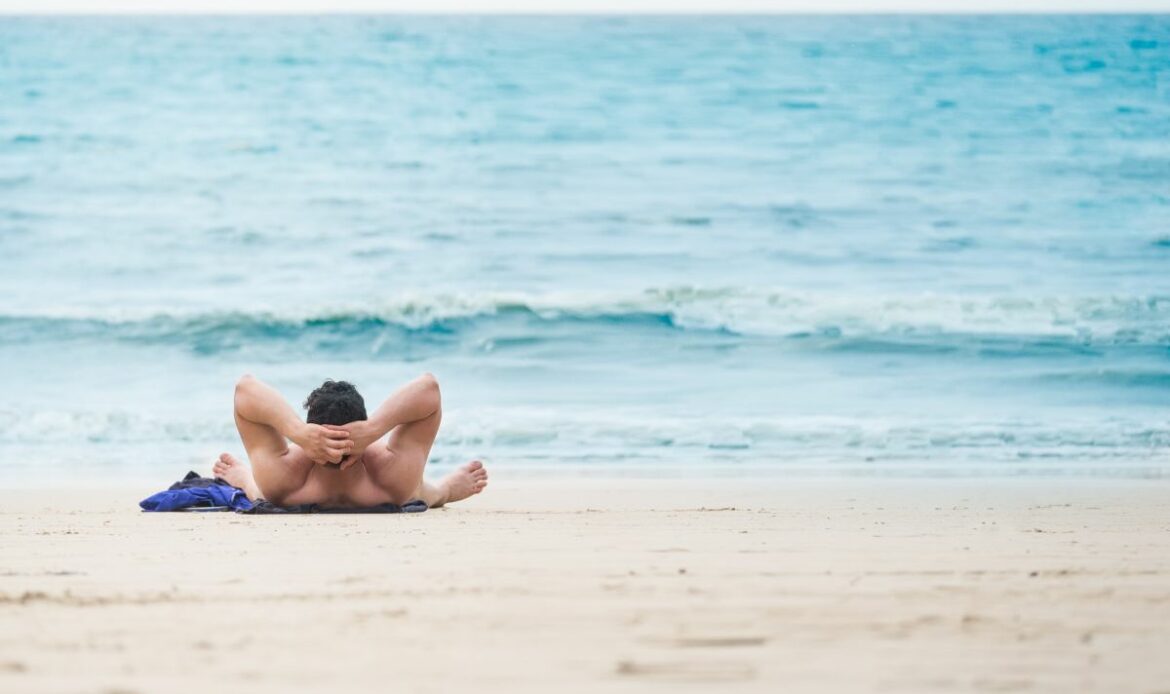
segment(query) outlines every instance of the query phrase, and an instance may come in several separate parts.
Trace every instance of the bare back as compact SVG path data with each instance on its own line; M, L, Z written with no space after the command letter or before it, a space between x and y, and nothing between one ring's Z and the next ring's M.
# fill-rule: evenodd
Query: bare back
M385 486L378 481L392 475L388 468L394 465L394 454L383 446L372 446L363 452L359 461L346 469L342 470L314 464L299 446L290 443L287 452L279 464L294 470L306 470L300 487L282 485L278 496L268 494L263 484L258 483L267 500L279 505L289 505L315 503L328 506L349 507L373 506L385 503L404 503L410 500L410 493L405 497L396 491L409 485L412 491L421 483L421 467L416 480L403 480L403 484Z
M387 503L402 504L418 498L435 508L480 493L487 485L487 471L480 460L472 460L447 474L438 484L425 481L423 472L443 416L438 382L431 373L425 373L396 390L370 416L339 425L303 422L276 390L248 374L237 381L235 397L235 422L252 466L249 470L225 452L216 463L216 474L244 489L252 500L263 498L278 505L315 504L342 507L366 507ZM352 384L345 384L358 399Z

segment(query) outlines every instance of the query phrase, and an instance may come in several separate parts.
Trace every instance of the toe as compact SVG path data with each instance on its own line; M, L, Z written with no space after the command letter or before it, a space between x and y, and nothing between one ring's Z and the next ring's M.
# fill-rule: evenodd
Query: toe
M472 460L467 465L467 471L474 472L483 469L483 463L478 460Z

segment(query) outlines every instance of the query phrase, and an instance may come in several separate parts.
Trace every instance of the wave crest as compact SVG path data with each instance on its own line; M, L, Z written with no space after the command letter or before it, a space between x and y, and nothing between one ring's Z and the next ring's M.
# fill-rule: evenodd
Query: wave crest
M148 340L234 334L256 337L286 337L309 331L352 334L389 328L410 332L454 333L469 325L508 321L526 322L535 334L545 326L600 322L624 326L662 327L685 331L718 331L745 336L796 339L814 337L847 340L929 340L947 336L1054 338L1089 345L1170 344L1170 296L1047 297L924 295L887 296L824 294L778 290L672 287L627 294L585 293L534 294L512 293L445 294L429 296L405 295L390 301L299 309L270 308L187 311L138 309L109 311L55 310L0 315L0 339L50 339L54 337L101 336Z

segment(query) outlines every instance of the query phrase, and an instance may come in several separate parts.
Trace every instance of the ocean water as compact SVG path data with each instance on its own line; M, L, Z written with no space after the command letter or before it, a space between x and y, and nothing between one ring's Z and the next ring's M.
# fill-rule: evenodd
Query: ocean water
M241 453L231 420L232 383L249 371L281 388L295 406L323 378L351 379L371 404L423 369L436 372L444 388L446 420L432 461L440 468L479 455L506 474L691 474L1164 475L1170 466L1170 16L1048 17L442 18L0 18L0 484L173 477L224 449Z

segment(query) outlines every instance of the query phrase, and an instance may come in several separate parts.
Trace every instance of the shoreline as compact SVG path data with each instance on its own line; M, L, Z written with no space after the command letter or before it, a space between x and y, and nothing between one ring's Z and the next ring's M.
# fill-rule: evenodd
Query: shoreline
M214 685L245 693L324 688L378 692L393 684L412 691L691 690L778 691L1158 691L1170 678L1170 663L1159 657L1170 645L1170 481L1115 479L934 479L516 480L494 478L481 497L418 515L261 517L216 513L145 514L137 511L137 491L93 495L92 490L0 491L0 531L7 546L0 564L0 690L28 692L203 691Z
M845 485L923 485L968 482L979 484L1089 484L1170 483L1170 464L1115 466L1088 464L1062 464L1049 467L1039 466L966 465L958 466L900 463L804 465L683 465L672 469L661 466L581 465L518 466L485 461L494 475L521 485L651 485L662 483L671 485L708 484L747 487L757 484L776 486L816 484ZM204 463L167 466L168 474L161 474L156 468L80 469L34 477L32 466L0 469L0 495L27 492L36 494L98 491L147 496L168 487L191 470L203 476L211 476L211 460ZM440 477L455 468L457 463L428 463L428 479Z

